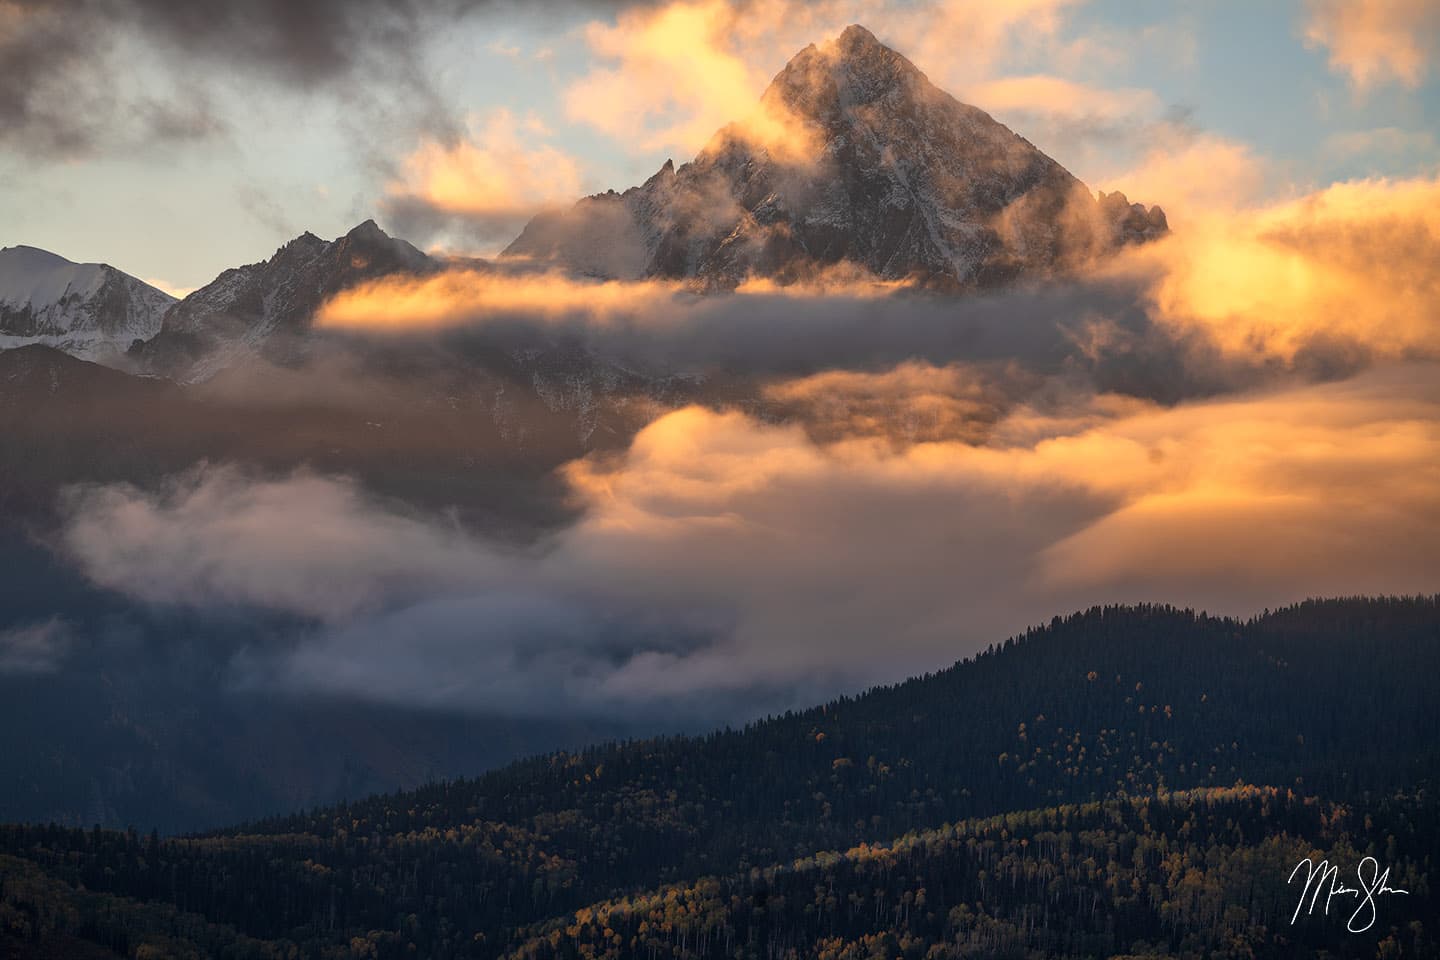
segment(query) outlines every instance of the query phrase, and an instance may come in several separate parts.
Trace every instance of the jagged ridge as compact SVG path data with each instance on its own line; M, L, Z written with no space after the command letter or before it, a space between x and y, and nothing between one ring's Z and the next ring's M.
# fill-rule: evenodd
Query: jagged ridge
M283 245L269 260L223 271L214 281L195 291L166 312L157 335L131 353L146 369L180 379L203 379L241 354L268 351L276 356L293 349L317 310L330 296L365 280L397 272L424 273L438 265L408 242L386 235L373 220L367 220L336 240L328 242L308 232Z

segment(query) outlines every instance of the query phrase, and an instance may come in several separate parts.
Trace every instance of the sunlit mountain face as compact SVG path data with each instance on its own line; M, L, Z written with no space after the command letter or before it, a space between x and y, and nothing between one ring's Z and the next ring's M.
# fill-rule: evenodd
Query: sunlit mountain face
M206 4L0 0L0 826L0 957L791 957L1440 956L1434 918L1436 702L1427 685L1440 649L1440 152L1435 131L1440 15L1429 2L1297 0L1262 10L1123 9L1090 0L572 2L539 10L441 0Z

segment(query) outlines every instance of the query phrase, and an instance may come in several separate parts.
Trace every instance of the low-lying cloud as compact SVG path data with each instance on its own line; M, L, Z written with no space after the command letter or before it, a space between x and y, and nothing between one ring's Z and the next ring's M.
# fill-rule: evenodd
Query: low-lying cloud
M84 560L86 570L96 581L146 602L180 604L199 608L255 606L333 623L351 619L419 595L466 586L490 571L496 559L460 533L377 504L354 483L302 473L280 480L253 476L235 468L201 466L154 493L123 485L73 488L65 500L71 520L64 532L64 549Z
M689 407L659 417L620 454L575 460L563 472L583 515L574 525L530 549L501 548L441 520L422 518L364 496L349 482L312 476L246 483L226 469L197 473L160 495L112 486L73 496L64 541L91 579L155 603L250 605L311 619L283 652L257 650L234 665L242 682L438 706L523 713L576 711L753 712L938 667L1050 615L1097 602L1155 600L1241 614L1317 594L1429 591L1440 573L1440 384L1434 364L1384 364L1343 382L1287 387L1168 407L1106 395L1076 396L1059 411L1014 405L983 434L897 444L893 437L831 425L827 439L800 423L770 423L736 411ZM953 375L902 368L893 377L960 394ZM878 404L883 384L860 381L865 404Z

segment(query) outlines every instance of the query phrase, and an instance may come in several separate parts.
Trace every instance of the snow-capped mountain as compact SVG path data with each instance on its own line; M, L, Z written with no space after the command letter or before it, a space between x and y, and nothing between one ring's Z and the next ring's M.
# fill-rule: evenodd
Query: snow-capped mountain
M993 118L937 89L916 67L861 26L851 26L835 41L802 49L775 78L762 97L760 115L792 132L786 144L804 143L802 150L773 148L747 124L734 124L718 132L696 159L676 169L670 161L640 187L585 198L568 211L538 215L504 253L556 261L569 268L597 276L690 278L703 287L731 287L752 275L795 280L816 269L848 261L883 279L916 279L941 288L968 289L1063 270L1122 244L1143 241L1168 231L1163 211L1129 203L1121 193L1097 198L1067 170Z
M176 301L173 297L107 264L74 262L44 250L27 246L0 248L0 348L39 343L54 346L80 357L101 360L118 358L135 340L151 338L160 330L163 314Z
M155 336L132 353L150 371L185 380L202 380L240 356L262 352L279 357L296 348L319 306L330 296L365 280L398 272L423 273L439 266L422 252L405 241L388 236L370 219L336 240L326 241L308 232L282 246L269 260L226 270L213 281L192 293L166 312Z

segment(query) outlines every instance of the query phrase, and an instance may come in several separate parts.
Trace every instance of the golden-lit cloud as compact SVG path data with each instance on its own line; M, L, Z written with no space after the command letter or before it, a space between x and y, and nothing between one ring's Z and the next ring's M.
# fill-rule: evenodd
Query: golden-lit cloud
M1146 453L1145 461L1117 462L1115 471L1129 486L1122 506L1044 551L1042 571L1054 583L1085 587L1142 584L1208 584L1247 577L1255 596L1280 584L1303 584L1310 594L1422 590L1440 560L1440 421L1434 365L1399 367L1347 382L1152 413L1105 427Z
M819 299L827 297L845 297L865 299L881 298L910 286L906 280L887 280L876 277L862 265L847 261L838 262L817 267L798 278L783 283L769 277L751 275L739 283L732 292L739 296L781 295L792 298Z
M742 415L691 408L668 415L641 432L624 458L573 464L567 476L590 509L566 542L565 563L606 564L607 581L671 585L687 597L741 597L746 613L725 656L783 671L875 661L877 637L886 657L910 658L922 650L964 652L960 637L1016 629L1051 610L1110 600L1190 603L1236 613L1318 594L1428 590L1440 571L1440 391L1433 366L1397 367L1347 383L1300 388L1165 409L1131 402L1094 408L1089 423L1043 417L1021 411L1023 444L922 443L899 449L864 435L818 445L799 425L766 425Z
M765 388L764 395L783 414L804 424L812 437L828 440L862 436L893 438L902 444L954 439L978 443L987 436L1006 405L1005 396L989 375L972 366L961 364L939 366L920 361L908 361L886 371L831 370L772 383Z
M1303 31L1308 44L1328 48L1330 69L1345 74L1353 85L1362 92L1390 82L1414 89L1423 82L1440 45L1440 6L1432 0L1306 0L1307 16Z
M1199 208L1165 241L1131 252L1121 268L1138 264L1159 271L1154 290L1156 320L1202 333L1227 352L1292 360L1308 347L1346 343L1377 357L1433 356L1440 351L1440 277L1434 266L1440 259L1440 179L1368 180L1340 183L1293 201L1242 210L1201 213Z
M633 8L622 12L614 24L591 22L584 33L593 55L606 64L590 71L566 90L566 115L647 151L673 149L692 155L721 128L735 122L745 137L785 159L805 159L813 148L810 132L779 104L759 102L770 76L749 57L750 44L762 38L755 28L782 5L773 1L736 6L726 0L682 0L655 8Z
M391 201L419 202L440 213L470 217L514 219L527 217L546 206L572 202L583 193L581 169L576 159L544 141L550 132L536 117L517 118L508 110L498 109L483 118L471 117L469 136L451 145L428 139L402 161L402 176L386 188Z
M655 418L622 452L573 461L562 473L583 516L533 549L508 548L368 498L355 484L302 474L288 479L249 479L232 470L203 470L157 494L122 486L85 490L68 499L65 545L95 581L157 603L253 605L316 618L325 626L272 668L284 684L368 697L516 711L662 703L694 703L760 688L790 690L798 699L936 668L1058 612L1104 602L1160 601L1240 615L1314 595L1430 591L1440 573L1440 380L1435 363L1386 363L1344 382L1273 388L1168 407L1101 394L1077 395L1057 406L1023 404L1002 414L989 436L896 444L867 417L819 417L840 429L819 440L803 421L775 423L740 412L690 406ZM812 398L825 386L861 398L965 398L972 390L963 371L904 363L895 369L777 385L777 394Z
M558 272L533 273L459 269L423 277L395 276L366 283L338 294L324 305L314 319L318 327L381 331L423 330L480 322L491 316L523 314L545 319L568 314L580 314L602 321L624 313L650 312L686 294L679 283L659 281L603 281L574 278Z
M664 280L598 280L572 276L558 271L493 270L461 268L421 277L398 275L377 279L339 293L320 308L313 322L319 327L379 331L422 330L481 323L492 316L532 316L543 320L573 315L603 324L619 316L630 316L652 325L683 322L687 309L699 307L706 300L681 282ZM713 302L728 304L751 297L821 300L827 297L881 298L905 286L901 282L875 280L863 272L841 264L833 269L820 271L810 280L783 285L759 276L746 281L725 299Z
M1139 164L1099 180L1095 187L1106 192L1118 190L1148 203L1161 205L1178 225L1188 225L1194 218L1249 208L1259 202L1265 191L1267 163L1246 144L1212 135L1173 134L1156 138Z

